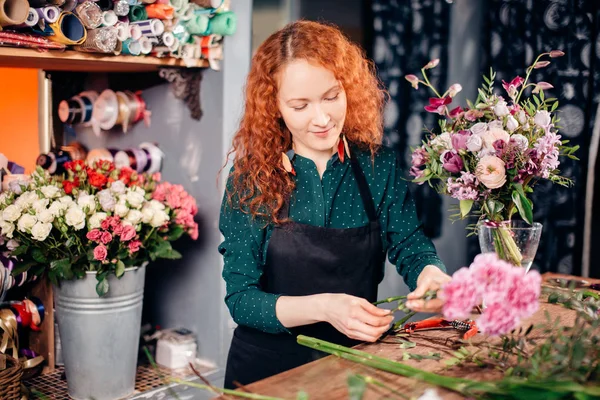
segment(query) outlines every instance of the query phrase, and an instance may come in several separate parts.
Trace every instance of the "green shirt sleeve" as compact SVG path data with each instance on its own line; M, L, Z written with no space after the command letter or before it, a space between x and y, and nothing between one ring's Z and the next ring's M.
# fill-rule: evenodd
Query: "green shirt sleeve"
M219 247L219 251L224 257L224 267L222 275L226 283L226 293L225 302L234 321L239 325L245 325L269 333L289 332L280 322L276 316L275 305L279 295L263 292L259 283L263 268L261 253L266 233L266 229L251 221L251 217L240 210L235 199L230 203L225 192L221 209L219 227L224 239ZM232 183L228 182L228 189Z
M388 257L390 262L395 265L398 272L412 291L416 288L417 278L426 265L435 265L445 272L446 268L437 255L435 248L430 239L425 236L416 212L415 204L407 183L402 177L397 155L395 157L395 167L391 170L386 191L386 206L383 211L387 213L387 232L386 236L388 249Z

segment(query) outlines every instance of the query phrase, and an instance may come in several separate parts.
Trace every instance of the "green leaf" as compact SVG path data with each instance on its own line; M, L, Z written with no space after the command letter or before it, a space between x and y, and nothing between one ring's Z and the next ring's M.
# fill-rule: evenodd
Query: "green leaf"
M98 295L98 296L102 297L103 296L108 292L109 288L109 284L107 280L104 276L98 275L98 277L97 277L99 280L96 286L96 291Z
M42 264L47 263L48 261L44 253L41 249L37 248L34 248L31 253L33 258L33 259Z
M125 266L123 262L124 261L119 260L116 265L116 267L115 274L117 278L119 278L124 274L125 270Z
M180 226L176 226L170 233L168 237L169 242L170 241L174 241L180 238L184 232L184 229Z
M16 257L17 256L24 254L28 251L29 247L29 245L25 244L23 244L21 245L11 252L11 255Z
M527 222L530 224L533 224L533 215L531 205L528 199L522 194L516 190L512 192L512 199L516 206L519 211L520 216Z
M36 265L39 265L37 261L29 261L27 262L17 263L11 273L14 277L15 276L23 272L27 271L32 267Z
M467 216L471 210L474 202L473 200L460 200L459 205L460 203L460 211L461 215L463 218Z
M407 349L416 347L416 343L414 342L403 340L401 340L401 344L400 344L399 348L403 349Z
M552 304L556 304L558 302L559 296L557 293L553 292L548 297L548 303Z
M366 389L366 383L364 379L355 374L348 376L347 382L348 386L349 398L351 400L362 400L363 396Z
M69 265L70 261L68 258L64 258L66 259L55 260L50 263L50 268L51 270L55 270L61 272L64 267Z
M296 400L309 400L309 395L304 391L300 391L297 393Z

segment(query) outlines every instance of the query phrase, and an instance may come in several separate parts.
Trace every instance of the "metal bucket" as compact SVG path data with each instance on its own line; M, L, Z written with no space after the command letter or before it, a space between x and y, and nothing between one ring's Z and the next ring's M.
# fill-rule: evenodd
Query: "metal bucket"
M95 289L97 281L95 272L88 272L84 279L61 282L60 287L54 287L56 316L58 322L69 395L75 400L114 400L124 398L134 393L141 319L145 272L145 266L126 270L125 274L118 280L113 274L108 278L110 286L109 291L104 297L98 297Z

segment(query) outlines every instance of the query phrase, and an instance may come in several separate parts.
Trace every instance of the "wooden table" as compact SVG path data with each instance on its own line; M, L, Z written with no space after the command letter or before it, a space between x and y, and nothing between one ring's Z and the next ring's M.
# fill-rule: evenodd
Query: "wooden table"
M418 398L430 386L415 380L384 372L333 356L329 356L324 358L246 386L249 392L288 399L295 399L298 392L304 390L309 396L310 400L325 399L331 400L348 399L347 376L352 373L358 373L375 378L410 398ZM426 355L432 352L442 354L442 360L407 360L403 362L421 369L447 375L458 376L478 380L490 380L502 378L501 372L487 369L459 367L447 368L442 361L452 357L452 345L460 337L460 333L454 330L440 329L414 333L409 339L418 345L411 349L401 349L395 338L390 337L376 343L359 345L355 348L400 362L405 352L415 354ZM531 318L523 322L522 326L545 322L544 311L548 310L553 317L560 316L563 325L573 324L575 317L575 312L561 306L546 303L542 303L538 312ZM400 398L386 390L369 385L363 400ZM442 399L452 400L463 399L464 397L451 391L435 387ZM543 274L544 282L553 278L576 278L557 274ZM482 341L489 339L479 333L472 341ZM600 283L600 280L583 278L590 283ZM218 399L234 398L222 396Z

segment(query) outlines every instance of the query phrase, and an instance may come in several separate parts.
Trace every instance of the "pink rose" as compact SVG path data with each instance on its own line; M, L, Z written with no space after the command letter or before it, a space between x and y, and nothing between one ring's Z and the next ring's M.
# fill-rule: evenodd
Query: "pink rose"
M448 171L452 173L456 173L460 172L463 168L464 164L461 157L454 151L445 151L442 155L441 159L443 164L443 168Z
M101 244L94 248L93 254L95 259L99 261L102 261L106 259L107 255L107 248L103 245Z
M110 217L105 219L101 222L101 228L104 230L108 230L110 227Z
M112 235L108 232L104 232L101 234L100 241L104 244L109 244L112 239Z
M499 157L488 155L480 159L479 163L477 165L475 173L480 182L490 189L496 189L502 187L506 182L505 164Z
M133 240L128 243L128 248L131 253L135 253L135 252L139 251L139 250L141 246L141 241L137 240Z
M136 235L137 234L135 228L132 226L127 225L123 227L123 230L120 236L120 240L123 242L129 241L129 240L133 239Z
M102 234L102 232L101 231L97 229L93 229L86 234L86 238L89 240L94 241L98 241L100 238Z
M120 225L115 226L113 230L114 235L120 236L123 232L124 226L122 224L118 224Z
M489 130L482 134L483 144L485 148L489 149L493 149L493 145L497 140L501 140L508 144L510 140L510 135L504 130L500 128L492 128L491 126Z

